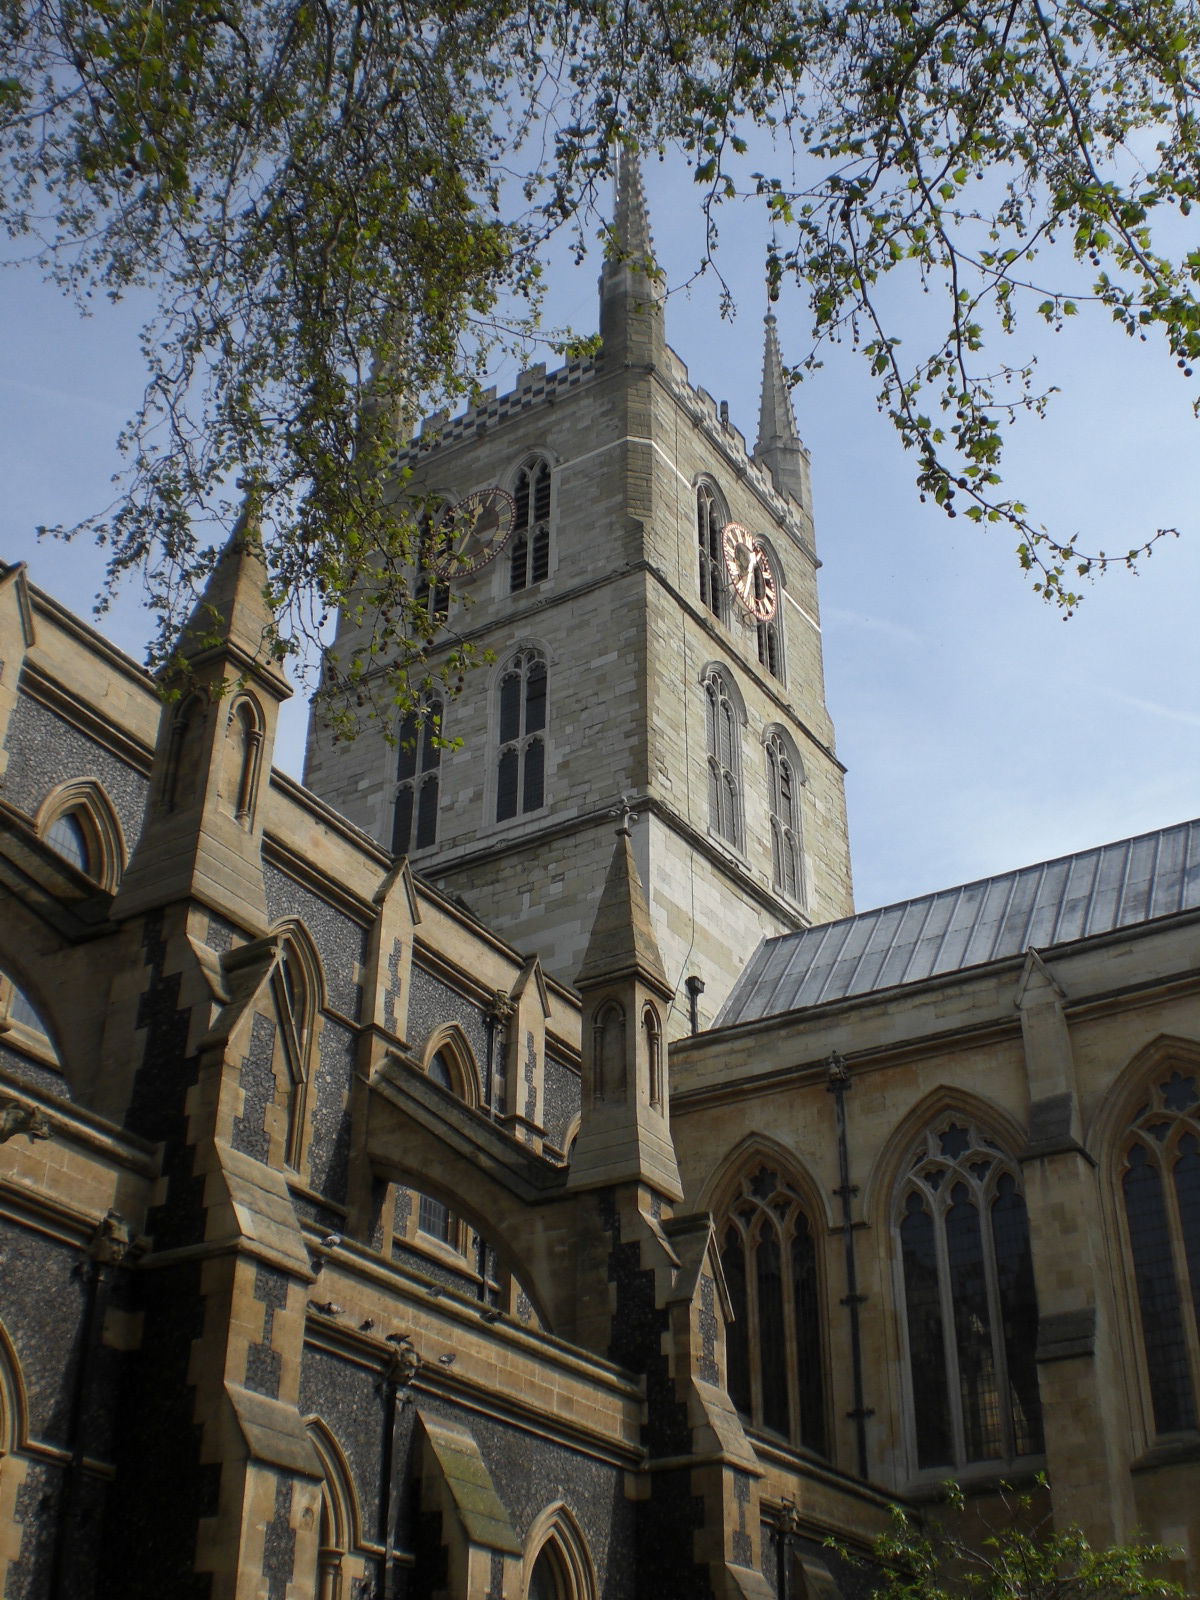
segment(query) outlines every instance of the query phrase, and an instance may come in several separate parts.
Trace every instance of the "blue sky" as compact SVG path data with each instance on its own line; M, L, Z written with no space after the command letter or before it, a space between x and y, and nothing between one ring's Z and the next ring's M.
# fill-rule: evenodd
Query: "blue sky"
M800 431L812 453L828 696L846 766L858 906L866 908L1181 820L1200 812L1200 631L1194 618L1200 587L1200 426L1191 413L1192 388L1159 345L1131 343L1100 315L1079 317L1057 338L1029 329L991 357L1012 361L1035 347L1046 379L1062 386L1048 422L1025 424L1009 447L1008 481L1043 524L1102 548L1128 548L1157 526L1178 526L1184 537L1164 542L1138 577L1117 572L1091 586L1077 615L1067 623L1038 599L1017 566L1012 537L919 505L909 459L875 409L873 385L863 363L842 347L794 395ZM0 411L9 489L0 522L0 555L29 561L33 581L85 613L102 575L102 557L91 548L38 545L35 525L77 520L110 500L117 432L141 392L137 307L103 305L86 321L30 271L0 277ZM735 320L722 320L711 275L669 300L668 336L696 382L730 404L731 419L753 440L758 416L763 300L758 218L728 213L720 258L739 301ZM652 161L646 172L657 251L672 285L687 279L699 248L699 227L687 174ZM549 315L586 332L596 325L595 257L579 267L553 262ZM130 653L140 655L150 628L132 591L99 626ZM794 297L777 306L785 358L803 355L805 322ZM295 697L277 761L298 773L302 757L304 705Z

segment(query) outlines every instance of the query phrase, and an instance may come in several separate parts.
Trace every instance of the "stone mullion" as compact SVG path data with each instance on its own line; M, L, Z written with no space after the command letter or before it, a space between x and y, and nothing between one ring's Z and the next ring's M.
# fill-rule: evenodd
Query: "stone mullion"
M1184 1131L1194 1131L1180 1120L1172 1139L1169 1165L1165 1148L1158 1151L1166 1205L1170 1246L1181 1303L1183 1331L1189 1357L1193 1407L1193 1413L1200 1417L1200 1329L1197 1325L1196 1301L1184 1239L1175 1174L1175 1167L1180 1157L1179 1144Z

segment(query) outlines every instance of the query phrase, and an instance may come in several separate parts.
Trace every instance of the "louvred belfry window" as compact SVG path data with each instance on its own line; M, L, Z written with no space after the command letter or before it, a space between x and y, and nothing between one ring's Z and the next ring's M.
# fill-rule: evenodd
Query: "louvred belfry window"
M545 778L548 695L546 663L538 651L530 649L520 651L500 677L498 717L499 742L496 817L498 822L540 809L545 802Z
M815 1235L797 1189L784 1175L761 1163L745 1176L721 1226L721 1261L735 1319L727 1328L728 1389L736 1406L754 1425L772 1431L822 1455L827 1447L817 1250Z
M699 587L702 604L717 618L723 619L726 607L726 589L724 559L721 541L721 531L724 521L722 511L711 488L703 484L697 489L697 528L699 563Z
M1175 1070L1153 1085L1149 1098L1134 1116L1124 1151L1121 1181L1154 1428L1158 1434L1195 1430L1197 1423L1197 1385L1200 1378L1200 1075Z
M543 581L549 573L550 543L551 470L548 461L538 459L521 468L514 485L515 518L510 560L510 592L516 593Z
M737 711L724 678L719 671L712 670L705 681L706 707L706 735L709 782L709 824L712 831L736 847L740 845L740 758Z
M772 855L772 886L798 902L803 900L803 884L797 769L782 738L776 733L766 743Z
M1014 1163L983 1133L963 1120L948 1120L924 1136L902 1186L897 1224L903 1268L913 1428L918 1469L959 1468L978 1462L1013 1459L1041 1453L1043 1443L1036 1364L1037 1313L1027 1215Z

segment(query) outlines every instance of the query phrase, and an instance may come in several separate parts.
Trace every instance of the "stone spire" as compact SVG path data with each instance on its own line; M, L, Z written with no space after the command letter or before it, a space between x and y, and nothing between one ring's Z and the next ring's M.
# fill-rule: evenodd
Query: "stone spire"
M601 300L600 327L604 361L627 366L660 364L665 356L663 305L665 289L656 269L647 207L638 153L622 144L617 150L613 223L600 282Z
M279 706L292 692L272 647L272 614L255 497L252 493L181 636L175 657L163 675L168 691L161 714L144 827L114 901L111 913L116 920L172 904L215 911L253 936L265 933L270 921L266 904L261 851Z
M671 994L653 930L647 899L633 854L631 832L628 816L617 832L617 840L581 969L575 983L582 989L635 976L669 998Z
M768 470L777 489L810 509L810 491L807 452L799 437L789 391L785 378L774 313L768 313L765 320L764 364L758 437L753 454Z
M202 665L218 656L231 662L243 673L255 677L279 700L288 698L292 692L273 652L272 641L275 616L268 598L269 576L263 552L256 492L252 489L246 496L242 512L182 633L175 657L176 664L193 676Z
M652 928L646 895L633 855L628 809L620 827L584 960L576 982L582 997L581 1040L582 1075L580 1131L573 1150L569 1183L575 1189L626 1184L650 1190L673 1203L683 1196L669 1126L665 1016L672 997Z
M617 154L615 181L615 204L613 224L613 253L620 260L629 262L640 271L654 263L654 251L640 161L637 152L621 145Z

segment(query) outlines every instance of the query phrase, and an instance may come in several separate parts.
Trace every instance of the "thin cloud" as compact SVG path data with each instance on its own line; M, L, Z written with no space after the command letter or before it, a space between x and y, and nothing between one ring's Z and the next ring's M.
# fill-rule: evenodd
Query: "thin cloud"
M1189 726L1200 727L1200 715L1185 711L1153 701L1131 696L1122 692L1109 690L1109 694L1111 699L1140 711L1168 720L1182 723Z
M0 387L22 395L50 402L56 405L72 407L110 418L116 415L116 408L109 402L92 399L77 392L64 391L39 385L34 385L0 374Z
M824 621L867 630L904 642L919 645L925 643L924 636L916 631L887 619L840 607L824 608Z

